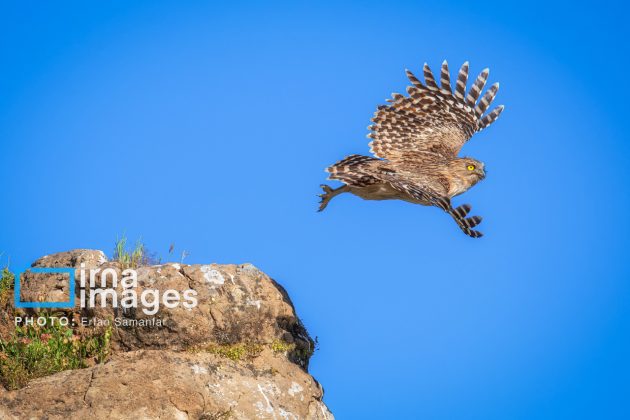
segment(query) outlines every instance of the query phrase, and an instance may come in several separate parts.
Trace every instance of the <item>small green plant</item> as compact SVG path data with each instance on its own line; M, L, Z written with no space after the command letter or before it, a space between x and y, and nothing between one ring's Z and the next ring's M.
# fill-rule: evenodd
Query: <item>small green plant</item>
M279 353L283 353L293 351L296 347L294 343L288 343L282 340L274 340L271 345L271 348L273 352L277 354Z
M130 251L127 250L127 237L123 233L122 237L118 238L115 243L114 254L114 260L120 262L122 269L131 268L137 268L146 263L146 254L145 247L141 240L137 240L135 247Z
M252 343L239 343L235 344L225 344L221 345L213 344L194 350L202 350L235 361L239 361L245 359L252 359L258 356L263 351L263 345Z
M88 359L100 363L104 362L109 354L111 334L111 326L99 331L94 330L83 334L77 334L69 327L60 325L57 318L50 315L42 315L46 322L41 325L16 326L12 337L7 340L0 340L0 382L9 390L19 389L26 385L31 379L48 375L65 370L83 368L88 366Z
M190 347L188 351L192 353L203 351L218 355L234 361L238 361L246 359L252 359L258 356L266 348L271 349L276 354L284 354L288 353L299 358L306 359L310 358L315 350L298 349L295 343L289 343L283 340L277 339L270 344L260 344L248 342L241 342L229 344L210 344Z
M8 267L4 267L0 275L0 308L4 307L9 302L12 297L13 290L14 284L14 275L10 271Z
M130 268L135 269L144 266L159 264L161 264L161 257L158 257L155 253L148 251L141 239L137 240L133 249L129 250L127 248L127 238L124 233L120 238L117 237L114 248L113 260L119 262L122 269Z

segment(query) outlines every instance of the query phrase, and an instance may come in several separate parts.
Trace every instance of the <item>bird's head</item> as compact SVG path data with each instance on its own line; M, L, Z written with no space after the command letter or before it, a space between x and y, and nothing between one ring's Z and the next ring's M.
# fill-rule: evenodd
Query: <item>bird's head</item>
M486 175L484 163L474 159L466 157L453 160L450 164L450 170L459 177L465 180L472 185L473 185L485 178Z

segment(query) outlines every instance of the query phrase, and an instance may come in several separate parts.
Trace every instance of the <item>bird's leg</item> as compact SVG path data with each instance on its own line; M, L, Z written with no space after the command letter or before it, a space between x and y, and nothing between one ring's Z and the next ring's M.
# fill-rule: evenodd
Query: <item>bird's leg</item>
M320 212L324 210L328 204L331 199L340 194L346 192L350 191L349 186L345 185L336 189L333 189L329 186L322 183L321 188L323 189L324 193L317 196L321 197L320 206L318 210Z

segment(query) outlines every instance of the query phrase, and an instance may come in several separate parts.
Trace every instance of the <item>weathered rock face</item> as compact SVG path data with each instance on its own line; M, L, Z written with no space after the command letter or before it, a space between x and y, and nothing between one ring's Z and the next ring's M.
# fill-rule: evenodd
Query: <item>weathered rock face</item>
M27 388L15 391L0 391L0 418L87 418L166 418L215 419L286 418L327 419L333 417L322 401L323 389L307 372L308 362L314 350L314 343L302 325L285 290L253 265L198 265L166 264L138 268L136 287L124 289L120 283L108 299L120 302L131 289L138 296L148 290L163 298L167 290L183 291L194 290L197 304L193 307L184 306L180 295L179 304L169 308L161 299L158 306L150 304L148 312L144 308L80 307L81 293L81 279L82 269L89 283L89 269L99 269L94 275L97 287L113 287L113 276L102 273L106 268L121 280L125 273L117 262L109 262L101 251L76 250L39 258L33 267L75 267L75 309L65 310L68 317L75 320L77 329L92 328L95 320L110 320L112 324L112 357L108 362L85 369L67 371L32 381ZM32 273L22 276L21 301L67 301L69 288L67 276L48 276L45 282ZM243 345L253 348L245 357L231 357L229 351ZM19 314L38 314L38 309L24 309Z
M67 371L33 381L27 388L0 395L0 419L44 418L49 419L207 419L331 419L332 415L321 401L322 390L315 380L298 366L267 350L249 363L236 362L206 353L192 354L181 352L150 350L138 350L117 355L107 363L87 369Z

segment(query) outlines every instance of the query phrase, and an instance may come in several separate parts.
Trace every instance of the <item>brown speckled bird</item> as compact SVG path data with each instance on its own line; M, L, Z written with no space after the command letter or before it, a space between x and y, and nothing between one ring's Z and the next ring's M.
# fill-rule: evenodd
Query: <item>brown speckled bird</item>
M370 150L375 157L351 155L326 169L330 174L328 179L342 181L345 185L336 189L322 184L323 192L319 211L323 210L332 198L344 192L349 192L368 200L399 199L418 204L438 207L450 214L464 233L473 238L481 237L483 233L472 229L482 221L480 216L467 217L472 206L465 204L453 209L450 199L464 192L485 178L484 163L471 158L457 156L462 146L477 132L491 125L505 108L501 105L484 115L497 93L499 84L492 85L478 101L489 74L488 68L482 71L466 95L469 62L464 63L459 71L454 94L451 86L448 66L445 60L441 66L440 88L436 82L428 65L424 64L424 85L409 71L405 72L413 85L407 87L408 96L396 93L387 101L391 104L379 106L372 120Z

